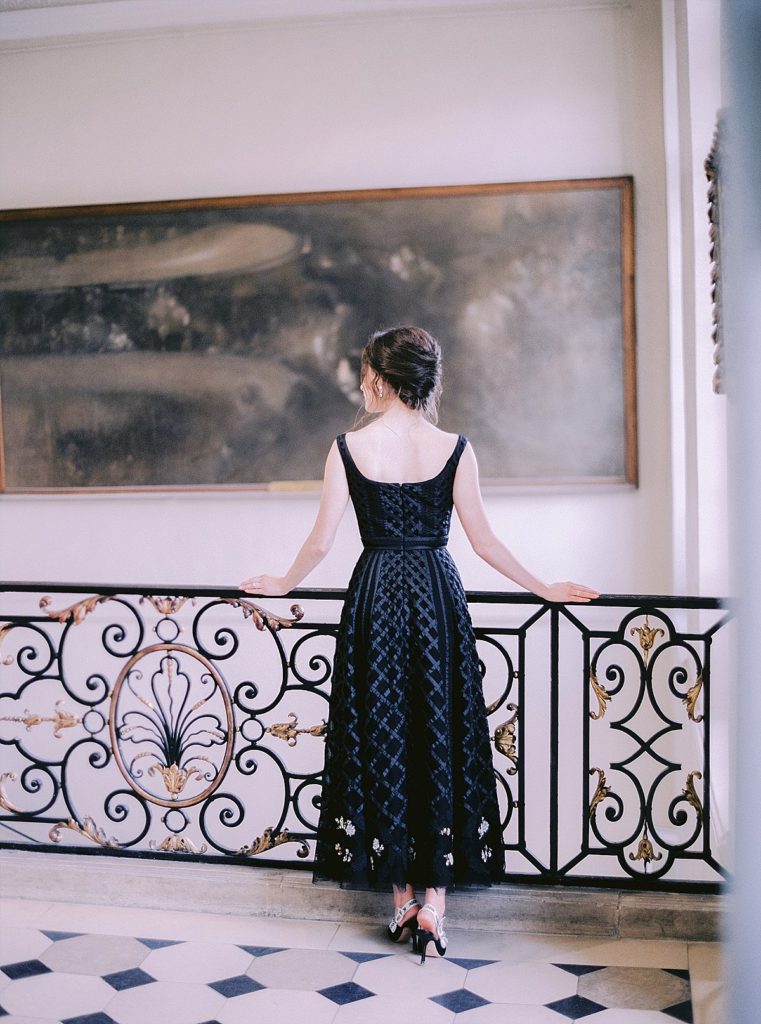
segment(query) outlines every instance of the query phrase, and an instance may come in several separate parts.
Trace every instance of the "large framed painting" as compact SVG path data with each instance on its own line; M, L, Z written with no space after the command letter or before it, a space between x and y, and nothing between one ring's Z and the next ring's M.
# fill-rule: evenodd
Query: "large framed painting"
M633 186L629 178L238 197L106 206L10 211L0 214L0 471L5 492L99 489L316 486L333 436L354 426L360 413L359 353L372 330L402 323L419 323L439 338L443 348L445 384L440 420L442 428L466 434L475 446L486 485L633 485L637 479L635 376Z

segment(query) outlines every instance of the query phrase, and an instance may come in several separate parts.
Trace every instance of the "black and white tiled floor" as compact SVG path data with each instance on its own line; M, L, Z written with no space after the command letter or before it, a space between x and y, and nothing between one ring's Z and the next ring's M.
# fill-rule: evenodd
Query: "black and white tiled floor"
M3 1024L155 1024L252 1024L289 1019L318 1024L383 1024L402 1017L426 1024L564 1024L576 1020L589 1024L723 1024L718 950L713 944L658 940L612 940L449 928L451 957L429 959L423 968L407 947L396 948L384 939L381 928L352 924L189 913L19 900L0 903L0 1019Z

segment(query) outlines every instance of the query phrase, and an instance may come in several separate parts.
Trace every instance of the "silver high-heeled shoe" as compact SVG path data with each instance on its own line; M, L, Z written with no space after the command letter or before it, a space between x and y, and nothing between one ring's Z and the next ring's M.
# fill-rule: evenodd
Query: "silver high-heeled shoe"
M413 948L415 953L420 953L422 966L425 962L428 943L433 942L439 956L444 956L448 945L448 940L444 928L445 916L440 917L436 908L431 903L426 903L421 907L419 912L428 911L432 914L437 932L438 938L430 930L422 928L418 923Z

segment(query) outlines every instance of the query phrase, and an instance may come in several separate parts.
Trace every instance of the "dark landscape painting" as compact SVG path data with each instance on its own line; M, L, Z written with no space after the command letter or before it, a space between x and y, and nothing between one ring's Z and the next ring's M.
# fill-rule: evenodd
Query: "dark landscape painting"
M470 437L486 483L634 483L636 479L631 184L627 179L243 198L5 213L0 224L0 405L5 490L293 485L319 479L332 437L354 426L360 413L359 352L372 330L402 323L419 324L438 336L443 348L445 385L439 425Z

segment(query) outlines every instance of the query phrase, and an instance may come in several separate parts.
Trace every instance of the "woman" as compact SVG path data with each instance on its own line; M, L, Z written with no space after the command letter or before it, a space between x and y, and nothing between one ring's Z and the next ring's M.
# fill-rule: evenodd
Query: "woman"
M453 505L475 553L509 579L550 602L585 602L599 595L588 587L572 583L545 584L524 569L491 530L481 498L475 453L465 437L443 432L436 425L441 383L440 345L422 328L403 326L375 333L362 352L361 385L366 412L378 415L362 429L337 438L327 457L320 509L313 529L285 576L255 575L240 585L249 594L280 597L295 588L329 551L350 496L354 505L364 548L349 584L337 638L316 859L317 872L346 882L393 888L395 912L387 931L393 942L410 937L423 963L429 943L443 956L447 945L444 922L446 888L454 884L490 883L503 877L502 836L480 673L472 627L460 578L446 545ZM416 899L415 885L426 890L422 907Z

